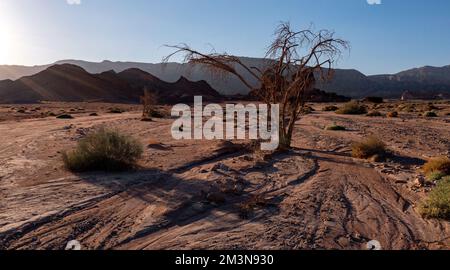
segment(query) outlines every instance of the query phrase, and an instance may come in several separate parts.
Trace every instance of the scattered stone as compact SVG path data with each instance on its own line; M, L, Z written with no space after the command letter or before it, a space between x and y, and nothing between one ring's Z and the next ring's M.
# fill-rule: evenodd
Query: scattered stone
M419 177L415 179L413 183L414 187L418 187L419 188L424 186L425 185L425 181L424 177Z
M230 168L224 164L223 163L219 163L215 165L212 169L212 171L219 171L217 170L228 172L226 171L230 171Z

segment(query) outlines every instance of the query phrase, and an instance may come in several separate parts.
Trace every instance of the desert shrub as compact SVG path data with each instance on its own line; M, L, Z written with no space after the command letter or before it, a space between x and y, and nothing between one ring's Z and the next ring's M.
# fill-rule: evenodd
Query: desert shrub
M385 156L387 152L385 144L379 139L377 137L371 136L363 141L355 143L352 146L352 155L355 159L356 158L368 159L375 156L381 157Z
M310 114L316 110L312 107L308 105L305 105L305 106L301 108L300 113L301 111L301 114L305 115Z
M425 112L423 115L426 117L437 117L438 116L435 112L431 111L427 111L429 112Z
M120 114L124 112L124 110L119 108L109 108L108 111L109 113Z
M324 129L326 130L331 131L345 131L346 129L345 127L334 124L332 125L328 126Z
M141 156L143 152L143 147L141 143L129 136L121 134L118 132L105 129L100 129L88 135L78 143L76 149L70 152L63 153L63 160L65 165L69 170L78 172L98 170L113 171L128 169L134 166L137 161Z
M384 115L380 112L378 111L372 111L367 114L366 115L366 116L371 117L380 117Z
M327 112L333 111L333 112L338 110L339 108L336 106L332 105L330 106L324 106L326 107L322 108L322 111Z
M428 174L427 174L426 178L429 182L433 182L438 181L444 178L447 175L443 172L439 171L436 171L432 172Z
M364 102L367 102L379 104L384 102L384 99L381 97L366 97L364 100Z
M446 175L450 175L450 158L446 157L437 157L429 160L422 168L424 173L428 175L429 174L435 172L441 172L445 174Z
M427 199L426 198L419 207L419 211L423 217L428 218L434 218L441 219L450 220L450 177L447 177L439 182L435 188L431 191Z
M98 116L98 114L94 112L95 113L90 113L89 116Z
M337 114L346 114L353 115L366 114L367 112L367 108L361 105L357 102L355 101L351 101L351 102L344 104L341 108L336 111Z
M399 113L398 115L398 112L394 111L393 112L389 112L387 113L387 117L391 118L395 118L398 117Z
M20 113L24 114L26 111L24 109L20 109L16 111L18 112L16 113Z
M63 114L59 115L55 118L60 119L73 119L74 117L72 115L68 114Z

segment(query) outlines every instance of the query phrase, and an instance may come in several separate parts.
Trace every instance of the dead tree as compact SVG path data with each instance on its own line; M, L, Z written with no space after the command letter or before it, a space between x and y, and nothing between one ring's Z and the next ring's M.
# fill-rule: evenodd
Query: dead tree
M156 95L152 92L147 89L149 88L144 88L144 95L140 97L141 102L143 106L143 118L150 117L154 111L154 107L157 101Z
M295 124L300 118L306 101L305 96L308 91L313 89L316 83L316 75L321 80L326 81L331 78L333 66L340 57L343 51L349 48L348 42L334 37L336 33L326 30L314 31L310 29L298 31L293 31L289 23L281 23L275 32L275 39L268 49L265 58L265 66L261 68L248 66L242 62L240 58L227 54L212 53L206 54L195 50L184 44L170 47L176 50L164 59L166 63L174 54L184 53L184 62L192 64L198 64L206 68L216 75L222 75L231 74L235 76L246 86L263 102L267 104L280 104L280 110L280 149L290 148ZM257 86L252 85L249 80L249 76L259 82ZM242 70L248 73L247 78L242 74Z

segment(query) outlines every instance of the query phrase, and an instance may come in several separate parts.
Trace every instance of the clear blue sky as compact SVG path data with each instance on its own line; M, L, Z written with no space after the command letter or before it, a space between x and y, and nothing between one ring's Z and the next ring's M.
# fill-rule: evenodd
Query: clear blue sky
M81 4L70 5L66 2L79 0L0 0L0 63L29 65L50 63L62 59L79 59L91 61L107 60L158 62L169 52L162 44L176 44L184 42L201 50L209 50L210 43L219 51L226 51L236 55L260 57L271 40L274 28L279 21L291 21L293 26L302 28L314 23L316 29L323 28L335 30L338 36L350 41L352 48L350 54L345 56L339 64L340 68L355 68L367 74L384 73L393 73L409 68L427 65L441 66L450 64L450 0L382 0L381 4L369 5L366 0L81 0Z

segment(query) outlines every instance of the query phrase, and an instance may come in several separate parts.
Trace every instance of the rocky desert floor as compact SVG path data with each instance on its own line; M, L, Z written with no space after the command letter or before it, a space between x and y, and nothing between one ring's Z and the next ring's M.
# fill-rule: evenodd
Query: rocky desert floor
M155 119L151 122L142 122L139 106L83 103L75 104L59 104L19 105L0 105L0 249L64 249L69 240L78 240L85 249L140 249L149 250L174 249L365 249L368 241L378 240L384 249L450 249L450 221L422 219L415 208L431 189L417 182L421 175L420 168L428 157L450 155L450 117L442 113L438 118L424 118L413 112L400 113L398 118L341 115L320 111L321 104L313 104L317 110L305 116L297 123L293 151L267 156L249 151L246 141L175 141L170 134L172 119ZM116 129L138 138L147 147L137 170L121 173L96 173L76 174L68 172L63 165L61 153L72 148L91 130L103 126ZM386 161L378 163L351 158L351 144L370 135L375 135L384 141L394 155ZM345 126L348 131L325 131L324 127L334 123ZM74 119L57 119L48 112L56 114L64 111L73 114ZM108 113L108 108L118 106L124 109L123 113ZM441 103L441 112L450 112L450 103ZM399 104L388 104L380 110L388 110ZM97 112L98 116L91 116L91 112Z

